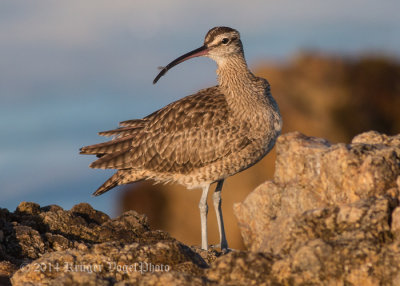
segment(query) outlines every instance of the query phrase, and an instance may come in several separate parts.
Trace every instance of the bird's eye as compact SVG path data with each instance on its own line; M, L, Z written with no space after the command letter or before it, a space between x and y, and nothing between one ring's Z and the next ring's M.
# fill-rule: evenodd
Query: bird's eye
M227 38L223 38L221 42L223 44L227 44L229 41L229 39Z

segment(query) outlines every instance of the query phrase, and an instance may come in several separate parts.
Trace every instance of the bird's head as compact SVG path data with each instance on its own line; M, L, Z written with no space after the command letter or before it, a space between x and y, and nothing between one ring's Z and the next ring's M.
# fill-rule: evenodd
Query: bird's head
M206 56L210 57L218 63L233 55L243 54L243 49L241 41L239 32L234 29L227 27L215 27L208 32L205 38L203 47L206 47L207 52Z
M178 64L191 58L202 56L206 56L216 61L218 65L222 64L226 60L233 56L238 55L243 56L243 49L241 41L239 32L234 29L227 27L214 27L206 34L203 46L185 54L181 56L174 60L162 69L153 82L154 85L169 69Z

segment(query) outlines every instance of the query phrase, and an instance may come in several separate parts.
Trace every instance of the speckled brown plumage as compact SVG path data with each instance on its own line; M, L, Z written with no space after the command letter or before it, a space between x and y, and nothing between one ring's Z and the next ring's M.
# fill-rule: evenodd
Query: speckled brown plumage
M198 92L172 103L142 119L132 120L121 122L118 129L98 133L105 136L114 136L113 140L81 148L81 154L94 154L100 157L89 166L93 168L118 169L116 173L93 194L99 195L116 186L145 179L152 179L158 182L175 182L190 188L205 188L214 182L220 182L220 189L224 179L253 165L266 155L274 145L282 125L278 107L271 95L269 83L264 79L256 77L250 72L245 61L239 33L234 29L226 27L215 27L208 32L205 39L204 46L177 59L164 68L156 78L154 83L173 66L189 58L196 56L208 56L217 62L218 85Z

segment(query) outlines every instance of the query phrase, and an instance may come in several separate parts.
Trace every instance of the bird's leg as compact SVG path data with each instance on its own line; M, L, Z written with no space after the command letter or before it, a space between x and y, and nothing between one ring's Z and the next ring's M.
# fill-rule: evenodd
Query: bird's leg
M201 198L199 204L201 223L201 229L202 245L202 249L204 250L208 250L207 233L207 216L208 212L207 197L210 186L211 185L207 185L209 186L203 187L203 190Z
M217 219L220 237L220 246L222 251L228 251L228 246L225 234L223 219L221 205L221 193L224 180L220 180L217 184L215 191L213 195L213 201Z

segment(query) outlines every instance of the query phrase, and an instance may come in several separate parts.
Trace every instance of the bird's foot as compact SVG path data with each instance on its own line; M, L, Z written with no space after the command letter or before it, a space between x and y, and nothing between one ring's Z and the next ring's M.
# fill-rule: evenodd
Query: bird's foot
M210 247L211 249L220 248L223 255L224 254L228 254L226 253L237 251L237 250L230 248L224 247L226 248L221 248L221 245L219 244L215 244L217 245L210 245Z

